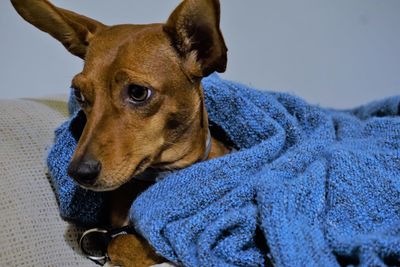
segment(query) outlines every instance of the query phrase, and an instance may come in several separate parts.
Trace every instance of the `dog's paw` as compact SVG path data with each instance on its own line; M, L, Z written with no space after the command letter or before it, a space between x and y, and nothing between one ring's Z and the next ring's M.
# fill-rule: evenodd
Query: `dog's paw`
M102 266L105 267L123 267L118 265L114 265L110 262L107 262Z
M142 238L136 235L132 234L122 234L124 235L119 235L113 238L109 244L107 250L108 255L112 264L119 265L127 267L136 267L151 266L160 263L165 260L155 253L155 252L147 242Z

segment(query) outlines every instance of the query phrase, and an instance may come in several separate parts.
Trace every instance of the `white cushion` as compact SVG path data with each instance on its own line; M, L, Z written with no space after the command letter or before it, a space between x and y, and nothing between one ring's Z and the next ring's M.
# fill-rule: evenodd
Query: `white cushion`
M80 255L77 246L77 238L81 231L65 222L60 218L55 196L45 172L46 168L45 160L47 151L53 140L54 130L60 123L66 119L66 106L65 101L54 101L40 100L0 100L0 236L0 261L2 266L97 266L94 263Z

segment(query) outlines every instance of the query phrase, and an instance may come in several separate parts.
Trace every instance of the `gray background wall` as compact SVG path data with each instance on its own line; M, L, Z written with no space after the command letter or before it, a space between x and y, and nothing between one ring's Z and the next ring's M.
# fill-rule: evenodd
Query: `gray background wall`
M229 58L228 71L222 76L228 79L236 80L263 89L292 92L305 98L310 102L333 107L348 107L364 103L371 100L400 93L400 0L268 0L222 0L222 28L229 50ZM81 70L82 64L81 60L69 54L59 43L22 20L13 9L9 1L1 0L0 5L0 98L27 97L40 96L67 92L71 77ZM129 23L164 22L179 0L121 0L117 1L95 0L76 1L52 0L55 4L78 12L97 19L106 24Z

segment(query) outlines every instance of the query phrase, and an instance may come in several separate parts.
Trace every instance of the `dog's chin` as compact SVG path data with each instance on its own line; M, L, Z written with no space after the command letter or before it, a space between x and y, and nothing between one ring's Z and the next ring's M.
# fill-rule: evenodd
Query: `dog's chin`
M84 189L96 192L103 192L112 191L117 189L121 186L123 185L123 184L112 186L102 186L100 185L88 186L80 184L79 185L80 187Z
M115 186L108 187L104 187L98 186L100 187L94 187L86 188L86 189L96 192L104 192L113 191L117 189L121 186L123 185L117 185Z
M127 179L126 181L122 181L117 183L102 183L101 180L92 185L87 185L78 183L79 186L84 189L96 192L106 192L115 190L127 183L132 179Z

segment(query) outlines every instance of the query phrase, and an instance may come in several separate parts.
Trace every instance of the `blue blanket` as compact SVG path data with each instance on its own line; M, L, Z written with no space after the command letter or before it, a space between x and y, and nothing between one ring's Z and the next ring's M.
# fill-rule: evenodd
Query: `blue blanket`
M210 75L203 83L210 120L222 128L238 150L226 156L195 164L185 169L174 172L147 190L133 203L130 213L130 218L140 232L161 255L174 262L189 266L260 266L271 263L277 266L336 266L340 265L379 266L400 265L400 96L384 99L355 109L342 111L319 108L289 94L258 91L240 84L222 80L216 75ZM75 185L66 173L66 168L76 145L77 136L74 132L79 125L79 111L56 131L55 145L51 149L48 159L49 168L60 203L61 215L66 219L85 224L98 224L103 216L104 194L84 190Z

